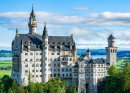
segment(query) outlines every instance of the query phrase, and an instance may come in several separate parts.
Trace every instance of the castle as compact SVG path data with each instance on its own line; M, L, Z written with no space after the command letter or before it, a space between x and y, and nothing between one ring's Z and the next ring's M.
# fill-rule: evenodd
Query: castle
M32 9L32 13L31 11L28 25L29 29L29 33L25 34L19 34L17 28L16 30L16 34L15 38L12 42L12 50L13 54L12 61L12 70L11 77L12 79L16 79L18 84L20 85L22 81L23 85L28 85L28 78L29 72L31 75L31 80L36 83L37 82L48 82L48 80L58 76L61 80L65 80L68 86L71 86L76 85L78 91L81 91L81 93L97 93L97 88L98 80L107 76L107 69L113 64L117 65L116 64L116 59L117 47L115 47L115 38L111 34L108 38L108 47L106 47L107 57L107 61L96 59L92 59L90 56L91 53L89 49L86 51L86 55L84 56L79 56L79 58L76 57L76 45L74 40L73 35L69 36L49 36L48 33L45 22L43 33L42 35L37 34L36 31L37 26L36 17L33 8Z

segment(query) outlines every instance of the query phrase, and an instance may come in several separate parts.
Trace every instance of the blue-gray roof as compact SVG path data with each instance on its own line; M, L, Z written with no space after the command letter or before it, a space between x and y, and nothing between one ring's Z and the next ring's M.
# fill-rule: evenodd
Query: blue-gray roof
M27 49L27 45L29 45L25 42L27 42L29 43L30 41L30 49L33 50L42 49L42 36L38 34L18 34L18 37L19 43L24 45L24 48L22 49ZM54 46L56 45L58 50L59 48L60 50L60 44L62 44L62 49L70 49L70 43L72 43L72 47L74 50L74 43L75 43L72 37L70 36L48 36L48 39L49 49L54 49ZM54 43L55 41L55 44Z
M112 34L107 38L110 39L115 39L115 38Z
M95 64L102 64L106 63L105 60L95 59L88 59L90 60L86 59L78 59L80 63L81 62L85 62L86 64L90 63Z

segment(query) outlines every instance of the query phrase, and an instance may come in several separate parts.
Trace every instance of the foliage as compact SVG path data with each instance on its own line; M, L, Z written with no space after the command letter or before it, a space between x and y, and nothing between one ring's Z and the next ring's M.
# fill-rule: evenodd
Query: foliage
M113 63L108 70L108 74L110 75L114 75L117 74L117 69L115 65Z
M109 72L109 76L104 79L103 81L99 82L98 88L98 92L101 93L130 93L130 68L128 64L129 63L126 63L123 70L121 71L117 71L117 70L113 65L109 68L108 72L109 70L108 74Z
M50 80L46 83L40 82L41 83L37 83L39 82L35 83L30 80L29 81L27 86L23 86L23 85L22 81L20 86L18 86L16 80L14 79L12 80L9 76L5 75L4 77L0 78L0 93L65 93L66 85L65 81L62 81L57 77ZM72 87L73 88L69 87L72 89L72 92L66 92L69 93L76 93L76 86ZM29 77L28 79L30 79Z

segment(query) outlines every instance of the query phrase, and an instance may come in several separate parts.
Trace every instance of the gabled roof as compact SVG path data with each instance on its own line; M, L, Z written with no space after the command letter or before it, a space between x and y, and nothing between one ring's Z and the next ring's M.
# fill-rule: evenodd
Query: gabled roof
M115 38L112 34L107 38L110 39L115 39Z
M92 59L90 59L88 63L95 64L97 63Z

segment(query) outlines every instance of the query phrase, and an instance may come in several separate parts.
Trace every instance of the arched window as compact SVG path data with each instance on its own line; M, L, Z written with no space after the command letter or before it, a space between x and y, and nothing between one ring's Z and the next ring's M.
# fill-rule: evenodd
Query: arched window
M39 64L36 64L36 67L39 67Z
M61 59L64 61L64 58Z
M114 50L113 48L113 52L114 54Z
M63 76L64 78L64 73Z

